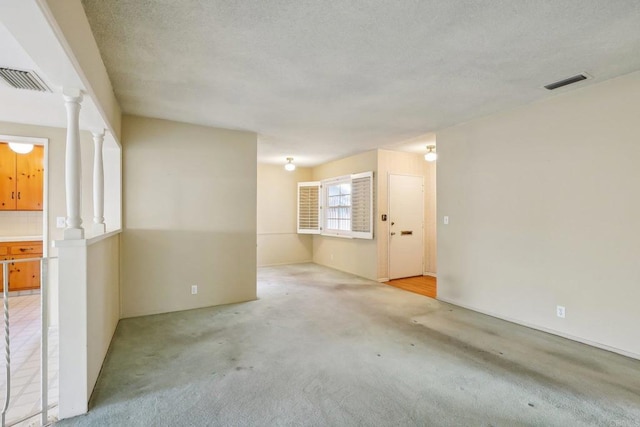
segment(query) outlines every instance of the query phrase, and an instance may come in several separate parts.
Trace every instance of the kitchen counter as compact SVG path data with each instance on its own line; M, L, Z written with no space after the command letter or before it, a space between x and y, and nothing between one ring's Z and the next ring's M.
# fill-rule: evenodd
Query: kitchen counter
M42 241L42 237L41 235L39 236L0 236L0 242L15 242L34 241Z

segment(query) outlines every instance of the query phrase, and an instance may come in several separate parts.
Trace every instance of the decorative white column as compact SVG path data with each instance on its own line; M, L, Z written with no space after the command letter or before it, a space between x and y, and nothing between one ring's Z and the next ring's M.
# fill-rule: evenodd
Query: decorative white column
M104 221L104 177L103 154L104 129L100 132L93 133L94 149L93 182L93 204L94 208L93 231L95 235L104 234L106 230L106 227Z
M84 230L82 227L82 221L80 213L81 205L81 159L79 125L79 114L82 100L83 98L80 89L69 89L65 88L63 91L65 105L67 112L67 134L66 143L65 166L66 204L67 209L66 228L64 231L64 240L84 239Z

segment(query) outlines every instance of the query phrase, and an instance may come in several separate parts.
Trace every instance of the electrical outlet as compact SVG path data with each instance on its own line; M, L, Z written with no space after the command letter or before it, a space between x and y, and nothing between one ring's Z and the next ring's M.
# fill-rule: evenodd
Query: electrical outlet
M191 294L194 295L198 293L198 286L196 285L192 285L191 288Z
M449 223L449 218L448 216L444 216L443 220L444 224L444 225L448 225Z
M56 217L56 228L65 228L66 226L66 218L64 217L58 216L60 217Z
M563 306L557 306L557 317L561 318L565 318L566 312L565 307Z

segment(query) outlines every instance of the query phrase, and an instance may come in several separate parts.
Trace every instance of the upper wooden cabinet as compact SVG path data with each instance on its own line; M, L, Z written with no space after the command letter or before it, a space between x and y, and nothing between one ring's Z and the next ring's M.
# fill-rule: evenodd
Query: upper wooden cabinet
M17 154L10 149L7 143L0 143L0 210L38 211L43 209L44 151L44 147L36 145L29 154Z
M15 196L16 188L16 167L15 154L6 143L0 143L0 210L15 210L17 205L17 200Z
M25 154L16 154L17 197L17 210L43 210L43 189L44 167L44 147L36 145L31 153Z

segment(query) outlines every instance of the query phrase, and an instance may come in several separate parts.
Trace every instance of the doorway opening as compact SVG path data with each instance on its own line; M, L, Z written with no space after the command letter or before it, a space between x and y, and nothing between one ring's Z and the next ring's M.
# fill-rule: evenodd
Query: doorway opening
M0 274L6 266L7 273L0 282L4 310L0 311L0 317L9 335L4 332L2 337L5 344L1 349L6 358L10 358L10 363L5 362L0 377L0 398L8 405L2 415L3 422L10 424L27 422L41 413L42 396L46 396L47 407L57 400L57 375L58 371L56 315L57 293L49 291L48 268L40 268L49 256L49 214L48 200L49 142L47 138L0 135L0 262ZM42 385L46 383L46 391L42 392Z
M391 280L385 283L391 286L435 299L437 296L437 278L432 276L428 276L418 276Z
M389 214L388 257L388 264L389 280L386 284L433 298L437 297L437 280L434 274L430 273L431 263L427 258L429 251L436 246L431 244L435 237L435 184L425 190L425 179L430 182L436 176L426 176L428 172L423 175L388 174L388 210Z

